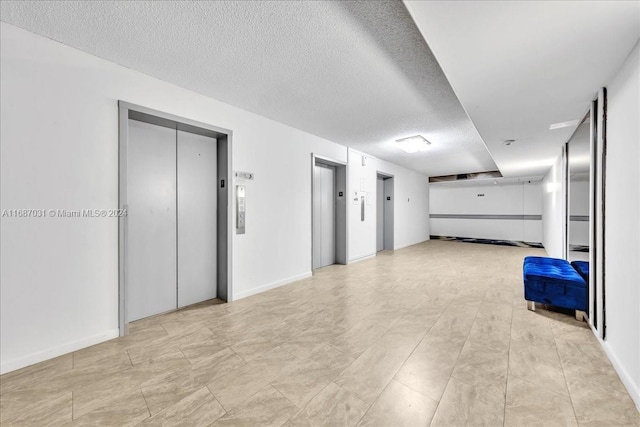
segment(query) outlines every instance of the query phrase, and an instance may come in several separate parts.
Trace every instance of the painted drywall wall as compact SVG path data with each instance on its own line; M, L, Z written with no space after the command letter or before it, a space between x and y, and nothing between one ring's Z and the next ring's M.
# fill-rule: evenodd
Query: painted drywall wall
M428 217L429 213L429 184L426 176L385 161L380 159L375 159L375 171L388 175L393 175L393 195L394 205L393 209L394 233L393 245L394 249L399 249L429 240L430 232Z
M607 87L607 128L605 235L605 249L607 338L603 345L640 411L640 228L639 224L640 212L640 125L638 119L640 115L640 42L634 48L625 63Z
M542 203L541 186L539 182L504 182L497 180L495 185L492 181L487 183L455 182L430 183L430 215L436 215L531 215L540 216L542 212ZM444 218L430 217L431 235L522 241L539 243L542 239L542 225L540 219L500 219Z
M376 251L376 206L375 202L376 186L376 176L375 159L371 156L356 150L348 149L348 205L347 211L348 221L348 255L349 262L360 260L375 255ZM364 220L362 216L362 205L364 199ZM363 157L365 160L363 165Z
M428 205L429 184L426 176L371 156L356 150L349 149L349 192L348 209L349 225L348 229L349 239L349 258L350 262L376 255L377 208L376 204L377 190L377 172L392 176L394 184L393 209L394 232L393 245L394 249L398 249L425 241L429 239ZM361 197L365 195L365 217L363 222L361 215ZM365 160L363 165L363 156Z
M542 242L549 256L559 258L563 258L564 252L565 217L564 184L564 163L562 151L543 179L541 188L542 194Z

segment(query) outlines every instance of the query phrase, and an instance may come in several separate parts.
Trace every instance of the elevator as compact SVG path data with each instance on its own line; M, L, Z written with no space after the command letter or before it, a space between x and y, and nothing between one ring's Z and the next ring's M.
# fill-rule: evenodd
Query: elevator
M170 311L215 298L228 300L229 227L228 154L230 132L224 134L221 129L125 103L120 102L120 205L128 214L120 220L120 318L121 336L126 334L128 322Z
M394 248L394 178L386 174L378 173L376 183L376 251L379 252L383 250L393 250Z
M315 269L334 264L347 264L346 236L346 165L335 161L313 156L312 163L312 268Z

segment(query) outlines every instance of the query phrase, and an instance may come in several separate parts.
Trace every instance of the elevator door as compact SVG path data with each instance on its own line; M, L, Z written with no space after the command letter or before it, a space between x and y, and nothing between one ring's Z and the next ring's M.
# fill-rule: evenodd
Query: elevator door
M335 168L328 166L315 164L314 169L314 189L313 202L314 212L314 239L313 262L313 268L318 268L334 264L336 259L335 254L335 248L336 244L335 239L336 232L335 225Z
M217 297L217 148L216 139L129 119L128 175L127 180L128 199L127 254L127 292L126 303L128 320L133 321Z
M177 217L178 227L177 231L178 253L178 308L210 299L216 298L217 289L216 285L217 275L216 271L217 229L216 219L217 203L217 157L216 139L182 131L177 132Z
M385 231L384 202L385 197L384 190L384 181L382 178L378 178L377 181L376 198L377 228L376 236L377 238L377 251L381 251L384 250L385 243L384 238Z
M176 130L153 125L134 120L129 120L128 176L127 181L128 196L127 259L127 313L130 321L175 309L177 298L176 280L177 276L176 213Z

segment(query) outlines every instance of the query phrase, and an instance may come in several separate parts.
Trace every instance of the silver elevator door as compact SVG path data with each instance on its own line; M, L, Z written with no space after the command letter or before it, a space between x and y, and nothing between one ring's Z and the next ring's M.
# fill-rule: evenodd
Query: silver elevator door
M385 196L384 191L384 180L381 178L377 178L376 204L377 222L377 230L376 235L377 239L377 251L381 251L384 250L385 243L384 238L385 227L384 208L384 200Z
M129 142L128 159L129 173L127 179L128 192L127 263L127 314L130 321L175 309L177 297L176 280L177 276L176 213L176 130L153 125L129 119Z
M322 165L314 165L314 188L313 203L314 213L314 239L313 262L313 269L318 268L333 264L336 262L335 249L336 245L335 238L336 233L335 224L335 168Z
M128 321L133 321L217 297L217 148L216 139L129 119L129 135L127 191L128 207L126 279L127 287L126 305Z
M178 308L217 297L217 288L216 284L217 276L216 270L217 232L216 216L217 206L217 148L215 139L178 130L177 160L178 250Z

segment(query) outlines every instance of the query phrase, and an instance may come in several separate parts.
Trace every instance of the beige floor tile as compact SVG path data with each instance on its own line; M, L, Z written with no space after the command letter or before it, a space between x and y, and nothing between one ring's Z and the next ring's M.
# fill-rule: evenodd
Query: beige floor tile
M146 426L184 426L203 427L211 425L214 421L225 415L225 411L205 386L197 391L189 395L178 402L159 413L145 420L141 425Z
M395 375L394 378L398 381L414 390L419 392L435 401L439 401L446 387L459 355L462 349L463 345L456 342L451 342L435 340L431 337L427 335Z
M508 351L511 341L511 325L500 322L493 322L482 319L476 319L468 336L467 340L477 345L481 345L501 351Z
M352 356L355 358L362 354L365 350L378 340L392 325L385 321L380 321L364 320L335 339L331 344L335 347L343 352Z
M257 393L215 422L213 426L217 427L226 426L242 426L251 427L255 426L278 427L282 425L297 412L297 407L271 386L267 386Z
M341 366L327 366L326 364L316 360L310 359L301 361L284 370L280 376L270 384L275 388L300 409L307 403L319 392L327 386L343 369Z
M425 426L429 425L437 407L438 403L394 380L392 380L384 391L359 422L358 426L367 427L390 426L405 427Z
M207 385L215 381L220 379L228 373L247 365L247 362L238 356L232 349L228 347L207 357L202 358L192 364L191 369L191 374L194 380L197 385Z
M0 395L7 393L23 390L43 389L42 385L49 382L53 379L69 373L73 368L73 354L67 354L44 362L33 365L5 374L0 377ZM45 389L50 389L50 387L45 387ZM57 389L53 391L61 391Z
M73 409L74 419L78 418L96 409L106 406L120 398L124 395L127 395L139 389L140 380L132 380L122 374L118 374L97 382L93 384L89 384L73 392Z
M508 351L489 347L471 341L467 341L458 359L455 367L453 371L452 376L471 385L482 387L489 393L499 398L503 398L505 394L509 360L509 356Z
M123 394L118 398L111 401L106 405L93 410L85 415L78 417L74 416L74 421L69 425L80 426L134 426L150 416L148 409L141 391L135 390L127 394Z
M306 359L308 358L322 347L336 339L344 330L330 328L330 324L325 326L315 326L303 332L299 335L281 346L281 348L301 359Z
M355 359L355 358L346 353L344 353L331 345L325 345L313 353L307 360L314 361L326 365L327 367L341 371L348 367Z
M208 385L209 389L226 410L229 411L280 376L283 371L288 367L299 361L296 357L280 348L277 348L255 360L227 373L226 375L216 379Z
M177 371L165 376L154 378L141 384L141 389L150 412L152 416L173 405L193 393L201 387L194 380L189 369L186 369Z
M504 410L505 404L504 399L497 398L480 387L470 385L454 378L451 378L439 404L431 424L431 426L503 426Z
M521 378L525 378L529 381L549 390L561 394L568 395L568 392L561 363L559 359L555 342L548 345L540 343L534 345L527 341L519 341L512 339L509 355L509 374L514 375Z
M231 346L232 350L246 361L251 361L263 355L277 347L287 342L287 335L278 327L264 330L257 330ZM291 329L290 327L291 335L296 335L292 327Z
M352 393L331 382L307 404L305 408L295 415L290 421L285 424L289 427L300 426L355 426L367 410L369 406Z
M509 376L507 388L504 426L555 426L560 427L578 426L571 401L569 397L548 391L515 376Z
M425 331L414 332L407 337L397 330L390 330L375 344L368 349L359 357L334 380L336 384L356 394L360 399L369 404L374 402L409 356Z
M584 370L582 373L576 372L567 376L567 382L576 416L579 425L605 426L640 426L640 414L617 376L613 371L600 374L594 374Z
M100 378L94 382L88 381L81 386L73 390L73 403L74 419L92 411L135 390L139 390L143 383L171 375L175 375L179 372L188 372L190 364L179 350L174 349L170 352L160 354L156 357L151 357L148 362L116 372L112 372L108 375Z
M0 401L0 424L3 426L30 426L61 425L72 420L72 392L68 391L33 392L18 391L5 393Z
M212 339L199 341L195 343L189 343L181 345L179 348L192 365L194 365L206 359L219 352L229 348L229 346L222 344L214 338Z

